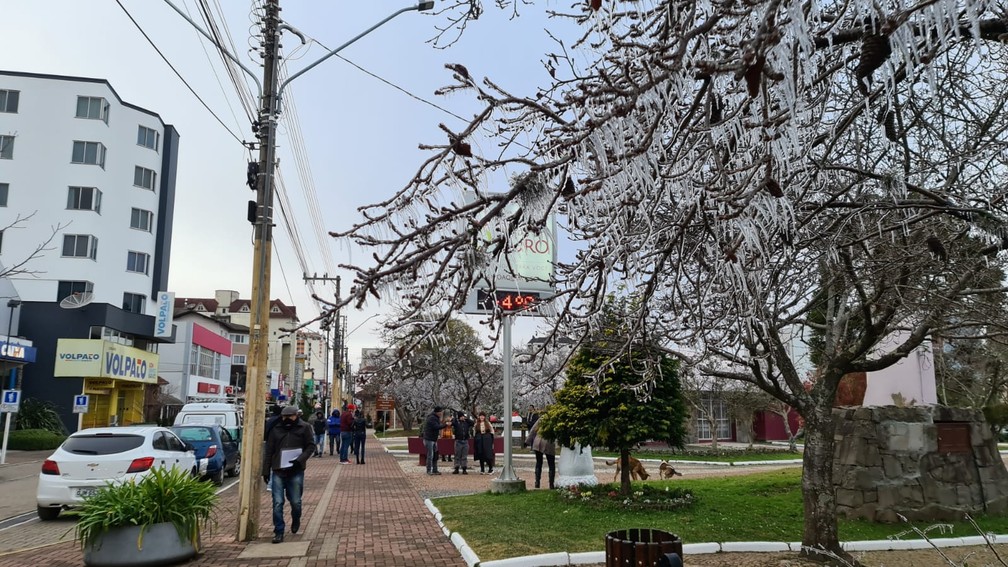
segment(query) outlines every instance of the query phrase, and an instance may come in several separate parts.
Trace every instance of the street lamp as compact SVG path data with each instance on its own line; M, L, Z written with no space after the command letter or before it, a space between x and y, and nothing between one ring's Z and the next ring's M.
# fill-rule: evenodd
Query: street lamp
M263 78L262 82L221 44L169 0L165 1L231 60L254 79L260 89L259 98L260 108L258 120L259 154L256 200L250 203L250 219L254 225L253 274L250 323L250 349L247 367L246 398L244 437L249 441L241 444L241 472L239 484L239 504L238 541L250 541L257 537L261 489L257 485L263 449L261 441L264 433L265 408L262 402L265 370L268 360L267 349L269 318L269 298L272 240L273 181L276 145L275 134L283 89L293 80L402 13L432 9L434 2L425 0L416 5L398 10L292 76L278 86L280 36L284 29L297 33L293 28L281 21L279 0L266 0L263 21Z

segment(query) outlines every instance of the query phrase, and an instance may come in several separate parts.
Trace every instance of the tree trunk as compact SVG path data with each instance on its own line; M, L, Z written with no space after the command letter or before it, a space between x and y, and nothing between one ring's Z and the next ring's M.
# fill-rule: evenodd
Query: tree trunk
M839 544L835 489L833 483L834 428L831 404L822 404L826 407L814 407L814 415L806 416L802 484L804 508L803 547L829 551L841 556L845 555ZM804 549L803 555L816 555Z
M620 451L620 479L621 495L629 497L631 494L631 474L629 460L629 448L622 448Z

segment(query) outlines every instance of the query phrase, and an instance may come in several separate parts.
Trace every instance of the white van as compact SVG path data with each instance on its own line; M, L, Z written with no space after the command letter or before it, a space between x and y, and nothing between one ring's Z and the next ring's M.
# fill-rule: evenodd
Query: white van
M175 418L173 425L220 425L226 429L236 441L241 442L243 423L243 408L235 404L214 402L197 402L185 404Z

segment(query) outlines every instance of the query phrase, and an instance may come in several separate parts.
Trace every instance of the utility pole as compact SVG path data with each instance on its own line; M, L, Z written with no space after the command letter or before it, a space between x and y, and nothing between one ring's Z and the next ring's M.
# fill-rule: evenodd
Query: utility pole
M340 311L337 307L331 315L327 319L334 322L333 355L333 372L332 377L334 382L338 381L340 377L338 370L338 351L336 347L340 342L341 330ZM341 293L341 276L329 276L325 274L322 276L303 274L303 278L305 282L313 281L336 282L336 287L335 302L339 304ZM339 392L340 388L334 389L332 382L328 383L330 399L333 403L332 407L336 407L337 400L333 399L333 391ZM329 350L328 337L328 324L327 326L326 345ZM328 359L326 369L328 374Z
M250 541L258 538L258 526L262 489L260 484L265 418L266 369L268 361L270 280L271 276L273 186L274 179L277 83L279 40L278 32L279 0L266 0L262 26L264 63L263 90L260 100L259 125L259 167L254 228L254 245L249 364L246 385L247 389L241 469L239 485L240 500L237 540Z

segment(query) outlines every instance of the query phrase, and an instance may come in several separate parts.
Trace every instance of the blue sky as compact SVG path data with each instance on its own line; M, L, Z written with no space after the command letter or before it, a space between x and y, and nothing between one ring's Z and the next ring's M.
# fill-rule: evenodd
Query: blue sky
M411 179L426 155L417 144L444 142L439 122L458 130L464 123L451 114L469 118L478 108L470 95L434 96L434 90L451 82L444 63L463 63L473 76L486 76L518 95L530 94L548 78L540 62L551 43L543 28L557 25L544 19L542 7L523 7L518 18L494 8L491 0L485 0L486 13L450 49L436 49L428 41L445 19L415 12L404 13L339 53L384 81L377 79L334 56L295 80L288 90L278 142L280 168L311 272L327 273L323 247L328 245L333 263L361 260L361 255L338 243L320 244L308 215L309 206L297 171L307 162L325 230L345 230L359 219L356 207L386 198ZM251 130L218 56L184 19L161 0L121 0L123 5L191 86L226 125L227 130L200 103L139 32L116 1L49 0L45 2L0 0L0 34L5 40L3 69L107 79L124 100L157 113L181 134L170 287L179 296L211 296L215 289L236 289L246 298L251 292L252 237L245 203L255 195L244 185L248 152L228 131L252 140ZM307 37L332 49L411 2L386 0L347 1L281 0L282 18ZM271 296L297 305L303 321L316 315L286 230L276 227ZM248 0L219 1L239 59L258 74L260 60L248 53L255 30ZM349 338L351 362L356 362L361 347L378 346L373 331L383 306L371 305L366 310L348 312L348 329L360 326ZM298 37L286 32L282 41L288 75L297 72L327 52L316 43L300 49ZM531 336L536 323L528 319L515 324L515 344ZM300 126L305 162L295 155L291 115ZM178 0L174 2L198 20L194 0ZM388 82L443 108L438 109L407 95ZM330 297L336 288L318 283L319 292ZM341 270L344 292L353 276ZM492 151L488 141L476 147Z

